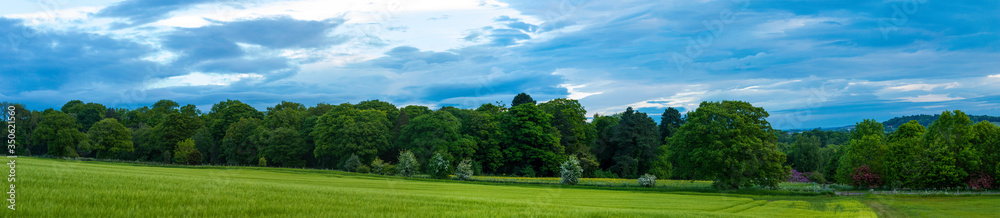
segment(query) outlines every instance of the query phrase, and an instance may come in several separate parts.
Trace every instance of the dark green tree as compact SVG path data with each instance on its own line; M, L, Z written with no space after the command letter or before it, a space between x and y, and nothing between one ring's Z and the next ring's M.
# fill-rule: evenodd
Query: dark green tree
M335 107L317 120L316 126L311 134L315 141L315 147L314 154L317 159L326 160L326 164L339 163L341 158L354 154L362 158L363 162L371 161L376 155L389 150L391 135L384 112L376 110L356 110L353 105L344 103Z
M674 170L683 178L712 179L715 187L725 189L756 186L775 187L787 178L790 169L782 166L785 161L785 155L779 151L776 145L776 137L766 119L769 115L763 108L755 107L749 103L740 101L724 101L720 102L702 102L698 109L688 114L688 120L671 139L670 145Z
M552 176L557 175L561 161L565 159L563 146L559 143L559 132L550 124L551 116L543 111L533 104L522 104L512 108L503 116L501 124L502 133L501 146L503 150L506 163L504 165L505 171L512 173L537 172L544 176Z
M964 185L970 173L979 171L982 164L979 152L973 147L972 142L975 137L975 133L972 128L970 119L964 112L957 110L943 112L938 119L927 128L927 133L923 135L924 143L927 143L927 150L930 154L931 160L930 169L924 178L924 186L941 188L946 187L955 187Z
M51 109L47 109L42 113L42 117L38 127L33 134L32 139L38 146L43 146L47 147L48 155L60 157L75 157L79 155L76 152L76 147L82 140L86 140L87 136L78 130L79 126L74 119L65 113Z
M518 106L522 104L530 103L531 104L535 104L536 102L537 101L533 100L531 96L523 92L519 94L515 96L516 97L512 100L512 104L511 106L512 108Z
M888 149L886 145L884 130L882 124L874 120L867 119L862 122L857 123L854 130L852 132L844 154L838 161L837 182L844 184L854 184L858 181L853 181L852 175L858 167L866 165L871 169L874 174L884 177L886 168L884 162Z
M459 159L471 158L475 151L476 144L472 137L468 137L460 133L461 127L461 121L449 112L439 110L435 112L417 117L411 120L409 124L401 131L398 143L402 149L411 150L420 162L427 162L431 156L436 151L443 151Z
M80 124L81 131L89 130L92 125L97 122L102 120L107 110L105 106L95 103L88 103L84 104L78 100L74 100L69 102L63 106L62 111L67 114L76 118L77 123Z
M263 124L267 129L289 128L294 130L298 130L302 128L302 124L308 114L306 109L302 104L291 102L283 101L279 104L278 104L273 107L268 107Z
M469 115L463 122L461 133L465 135L471 136L477 146L473 159L482 165L482 171L493 174L499 173L504 163L502 148L500 147L501 131L499 115L486 112L472 111Z
M268 165L283 167L305 167L307 161L301 158L309 153L306 149L302 138L299 131L286 127L282 127L269 131L265 131L262 144L261 145L260 156L266 158Z
M661 116L661 121L659 127L660 137L665 138L672 137L675 132L685 123L682 117L678 110L672 107L668 107ZM663 178L662 176L658 178Z
M800 172L816 172L821 169L825 165L825 161L820 152L820 141L818 137L812 136L807 137L805 136L797 136L797 138L792 145L792 152L788 154L788 157L791 161L794 169L798 170Z
M240 118L237 122L233 123L227 130L220 144L220 148L222 152L221 158L228 164L233 165L254 165L258 163L258 152L263 140L259 139L265 130L260 124L259 120L252 118Z
M611 129L610 148L614 153L612 157L613 163L609 168L610 171L615 173L624 178L637 178L640 174L648 172L653 163L657 158L657 152L659 147L662 143L659 137L659 133L655 122L644 113L635 111L630 107L622 114L621 121Z
M922 186L923 176L928 173L930 163L927 154L927 149L922 141L923 135L927 130L915 120L909 122L901 125L888 137L888 152L885 163L887 169L885 178L891 188L919 188Z
M1000 182L1000 127L986 121L982 121L972 126L976 136L972 141L973 146L981 155L981 163L983 163L981 170L976 173L982 173L990 176L995 179L996 182Z
M116 120L112 118L107 118L94 124L88 132L89 138L92 142L93 150L97 152L96 155L99 158L110 158L122 152L133 152L134 150L131 132Z

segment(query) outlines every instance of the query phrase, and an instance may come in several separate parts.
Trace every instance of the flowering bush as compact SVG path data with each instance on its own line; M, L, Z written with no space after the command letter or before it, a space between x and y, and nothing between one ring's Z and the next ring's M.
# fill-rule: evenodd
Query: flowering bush
M862 165L855 169L851 175L852 181L852 185L860 187L867 187L872 188L877 187L882 185L882 181L879 175L874 172L868 165Z
M968 182L968 187L978 190L987 189L993 188L992 187L994 183L994 180L990 175L983 173L977 173L971 176L970 175L970 180Z
M791 174L789 176L788 182L805 183L810 182L804 174L797 171L798 170L793 169L791 172Z
M398 163L395 168L398 175L409 177L416 173L419 167L419 165L414 155L411 151L408 150L401 152L398 159Z
M654 187L656 183L656 176L652 175L647 173L642 176L638 178L637 182L638 182L640 186L647 187Z
M580 165L578 159L574 156L570 156L568 160L564 162L561 166L561 183L563 184L574 185L579 183L583 170Z
M473 174L472 166L472 162L470 159L466 159L462 161L461 161L456 168L454 173L457 179L462 180L470 180Z
M432 177L440 179L448 178L450 171L449 172L450 165L449 160L445 159L443 154L439 152L435 152L428 166Z

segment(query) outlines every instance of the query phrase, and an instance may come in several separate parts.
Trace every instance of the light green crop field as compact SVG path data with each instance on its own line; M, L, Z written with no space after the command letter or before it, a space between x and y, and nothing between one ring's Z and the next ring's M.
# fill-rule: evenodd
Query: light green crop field
M5 218L12 214L25 217L146 217L263 216L294 217L447 216L480 217L513 216L575 217L586 216L643 217L656 216L739 217L873 217L877 214L859 198L810 196L762 196L708 193L666 192L634 190L608 190L597 188L574 188L555 185L516 185L412 179L358 174L321 170L243 167L194 167L152 166L132 164L59 160L19 157L17 168L17 210L0 212ZM935 207L934 203L911 202L898 200L886 204L895 207ZM998 198L984 198L979 206L996 208ZM915 215L933 215L933 208L926 213L917 211Z

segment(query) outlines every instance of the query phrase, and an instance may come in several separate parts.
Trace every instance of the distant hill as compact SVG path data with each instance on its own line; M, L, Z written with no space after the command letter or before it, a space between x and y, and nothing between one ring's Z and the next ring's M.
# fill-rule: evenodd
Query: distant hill
M915 115L899 117L893 118L884 122L882 122L884 126L886 131L890 132L894 131L899 126L908 122L911 120L916 120L920 124L926 127L938 119L940 115L937 114L933 115ZM987 121L996 124L1000 123L1000 117L983 115L970 115L969 117L972 123L977 123L983 121Z

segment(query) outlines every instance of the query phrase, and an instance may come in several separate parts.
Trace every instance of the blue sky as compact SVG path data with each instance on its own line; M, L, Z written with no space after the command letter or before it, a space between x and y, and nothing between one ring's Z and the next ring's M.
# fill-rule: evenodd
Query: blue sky
M262 109L284 100L310 105L380 99L401 105L474 107L496 101L509 102L517 93L527 92L540 101L558 98L577 98L591 114L619 113L629 106L657 116L668 106L693 111L701 101L744 100L769 110L774 128L842 127L866 119L885 120L895 116L938 113L957 109L973 114L1000 115L1000 1L887 0L883 1L729 1L461 0L283 1L249 0L146 1L142 0L49 1L7 0L0 11L0 100L24 103L34 109L57 107L72 99L126 108L143 107L163 98L196 105L204 111L224 99L237 99Z

